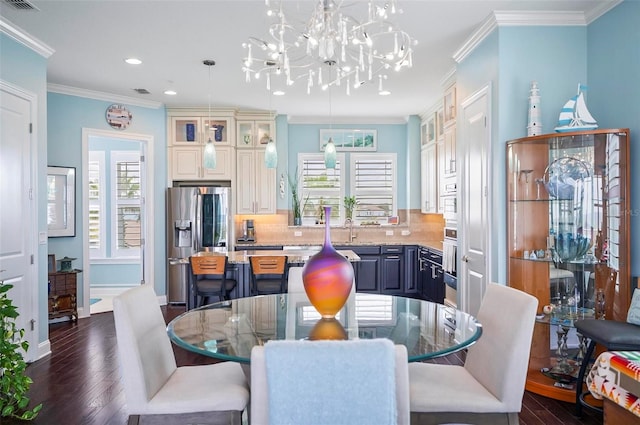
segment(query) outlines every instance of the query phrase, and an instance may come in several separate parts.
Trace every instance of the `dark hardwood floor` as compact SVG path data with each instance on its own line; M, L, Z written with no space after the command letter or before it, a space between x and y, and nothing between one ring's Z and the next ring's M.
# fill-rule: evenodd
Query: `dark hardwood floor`
M43 403L43 409L37 418L30 423L37 425L126 425L127 417L124 394L119 375L113 314L109 312L94 315L89 318L78 320L77 324L69 322L50 325L51 355L28 366L27 372L34 382L29 393L33 404ZM575 417L573 405L526 392L524 398L520 421L521 425L566 425L581 424L594 425L603 423L601 417L587 410L581 419ZM174 346L178 365L214 363L215 359L209 359ZM161 307L166 320L170 320L184 311L184 307ZM436 360L440 363L462 364L462 357L456 354ZM24 423L3 418L1 424L6 425Z

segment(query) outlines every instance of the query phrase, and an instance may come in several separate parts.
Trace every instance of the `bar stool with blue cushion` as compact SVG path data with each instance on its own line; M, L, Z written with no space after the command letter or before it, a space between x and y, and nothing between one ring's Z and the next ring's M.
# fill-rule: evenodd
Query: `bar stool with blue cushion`
M640 350L640 321L636 320L637 309L640 309L640 290L636 289L633 298L632 304L627 317L627 322L623 322L611 320L585 319L576 321L574 325L578 333L590 340L586 353L581 365L576 386L576 412L579 417L581 415L583 406L602 412L601 408L593 406L586 402L584 398L590 391L583 391L583 383L587 368L593 355L596 345L599 344L606 348L607 351L636 351Z

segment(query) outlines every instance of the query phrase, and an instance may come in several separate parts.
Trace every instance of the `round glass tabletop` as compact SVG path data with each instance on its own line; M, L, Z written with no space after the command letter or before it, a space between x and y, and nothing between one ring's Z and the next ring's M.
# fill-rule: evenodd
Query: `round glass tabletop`
M353 293L334 320L322 319L303 292L242 298L212 304L185 312L170 322L167 328L170 339L179 346L191 351L219 359L244 363L250 363L251 349L257 345L263 345L270 340L297 339L331 339L386 338L407 347L409 362L418 361L443 356L460 350L473 344L482 334L482 326L474 317L466 313L444 305L427 301L395 296L361 293Z

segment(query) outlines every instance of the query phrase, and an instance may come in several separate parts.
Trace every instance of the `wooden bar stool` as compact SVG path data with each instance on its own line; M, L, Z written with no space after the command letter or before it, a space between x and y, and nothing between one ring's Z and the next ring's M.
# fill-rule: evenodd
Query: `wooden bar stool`
M261 295L283 293L287 293L288 265L288 256L252 256L249 258L251 281L251 295Z
M208 304L211 296L218 297L220 301L229 300L231 291L237 286L237 281L226 277L228 265L228 257L225 255L199 255L190 257L190 262L192 278L192 292L195 296L194 302L190 302L189 308ZM192 301L191 295L188 301ZM198 303L198 297L200 297L200 303Z

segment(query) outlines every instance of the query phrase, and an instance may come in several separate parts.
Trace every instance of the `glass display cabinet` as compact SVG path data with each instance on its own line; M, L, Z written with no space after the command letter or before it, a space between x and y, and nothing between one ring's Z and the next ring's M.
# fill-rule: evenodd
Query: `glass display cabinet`
M507 233L508 273L509 285L536 296L539 301L539 314L534 331L526 390L571 403L575 401L575 380L584 351L584 342L572 326L577 318L596 316L625 321L632 291L629 260L630 244L629 218L630 200L628 159L630 138L628 129L610 129L567 133L558 133L528 137L506 142L508 229Z

